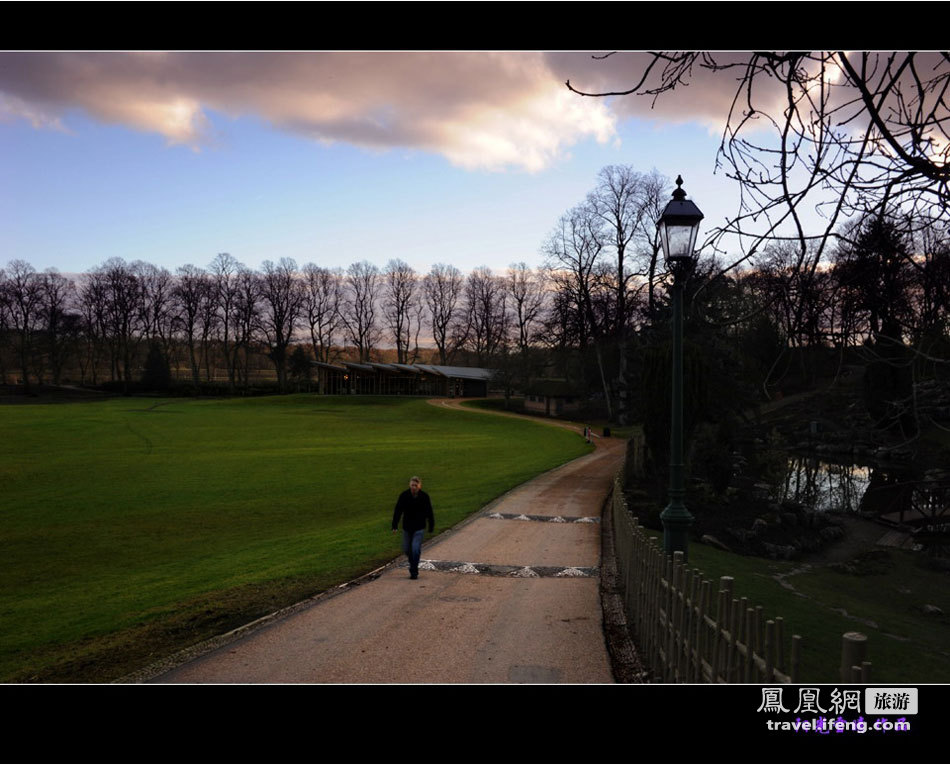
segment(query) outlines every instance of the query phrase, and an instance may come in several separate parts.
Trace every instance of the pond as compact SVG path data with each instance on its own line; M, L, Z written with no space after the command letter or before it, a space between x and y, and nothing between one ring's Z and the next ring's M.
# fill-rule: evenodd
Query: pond
M793 455L788 458L784 479L775 488L778 501L789 500L819 512L858 513L894 524L912 528L921 533L936 533L947 535L950 529L950 475L943 471L929 471L922 476L913 474L910 468L864 464L844 464L820 460L811 456Z

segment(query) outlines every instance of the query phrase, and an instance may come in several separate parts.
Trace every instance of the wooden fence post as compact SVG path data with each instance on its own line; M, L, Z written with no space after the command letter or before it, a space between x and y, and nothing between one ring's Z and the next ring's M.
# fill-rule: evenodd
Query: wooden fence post
M754 643L757 630L756 617L756 610L752 607L747 607L746 612L746 651L743 675L745 683L758 682L753 676L754 665Z
M701 592L699 604L697 650L698 675L697 682L706 682L704 666L704 661L712 667L713 661L710 645L707 621L710 608L710 580L702 579Z
M800 674L801 650L801 644L802 640L801 635L793 634L792 638L791 657L790 679L792 684L798 683Z
M863 633L855 632L847 632L842 635L842 648L840 670L840 678L843 683L855 682L852 677L852 668L858 666L859 677L861 663L866 660L867 648L867 637Z
M776 633L776 665L781 673L786 674L784 655L784 619L780 616L775 617Z

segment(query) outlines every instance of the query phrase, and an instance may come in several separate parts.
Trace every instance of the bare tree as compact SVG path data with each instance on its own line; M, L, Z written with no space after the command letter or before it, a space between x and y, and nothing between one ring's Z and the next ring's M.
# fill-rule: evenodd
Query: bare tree
M454 266L443 264L434 264L424 279L424 293L425 301L430 313L432 334L439 352L440 364L445 365L449 363L460 344L464 342L467 336L467 327L460 320L458 307L464 284L464 280L460 271Z
M0 384L7 385L7 375L6 366L4 360L4 348L7 343L11 328L9 308L7 302L6 275L4 269L0 268Z
M196 394L200 388L200 368L198 346L197 348L202 311L210 288L207 272L200 268L190 264L178 268L174 294L177 304L176 324L183 333L189 354L189 360L192 373L192 382Z
M216 333L220 319L219 314L217 289L212 275L205 271L205 287L201 301L199 318L201 334L201 351L205 369L205 378L207 382L211 382L213 378L212 369L213 351L211 339Z
M510 266L507 272L505 284L518 334L517 344L523 355L527 353L545 303L545 287L542 272L534 272L524 261Z
M107 287L104 272L100 268L84 274L79 291L79 309L82 317L83 353L79 355L81 382L85 383L86 372L88 369L93 386L98 384L98 372L107 341Z
M745 54L651 53L631 87L620 92L587 92L567 84L572 91L589 96L639 95L655 100L689 84L698 74L731 79L734 94L727 115L718 160L741 187L741 205L737 215L709 235L712 243L734 234L743 250L738 261L751 258L766 241L790 237L799 243L801 259L807 258L806 240L816 239L819 257L840 223L851 217L884 216L895 213L948 221L950 172L950 56L946 53L821 51L817 52L757 52ZM824 231L811 233L803 212L816 206L824 217Z
M412 325L415 314L414 309L419 297L416 292L417 276L414 270L402 260L395 259L388 262L383 274L384 281L383 296L383 312L385 321L396 347L398 363L407 363L412 333Z
M420 356L419 338L424 324L426 307L422 299L416 299L412 311L412 316L413 320L412 325L414 327L413 336L413 347L408 359L408 363L413 364L417 362Z
M656 210L659 191L668 185L668 181L657 173L647 176L630 166L612 165L602 169L598 175L597 185L588 197L589 207L600 229L599 238L605 245L605 254L611 254L614 317L613 332L618 351L618 388L619 398L617 416L620 425L627 424L628 411L627 396L627 334L632 318L632 290L640 291L644 286L652 288L657 252ZM640 253L648 255L642 260L636 257ZM644 246L638 251L637 244Z
M262 274L260 282L261 300L265 310L261 313L260 322L264 339L268 347L269 357L275 365L277 373L279 390L284 393L287 388L287 373L288 347L292 340L304 303L304 289L297 275L297 264L293 259L283 258L276 264L268 260L262 263Z
M138 282L139 290L138 321L146 340L159 342L164 353L168 356L171 339L174 310L172 293L174 288L174 278L168 270L143 261L134 261L130 267Z
M75 293L75 284L52 268L47 270L41 275L40 304L44 337L43 350L48 360L53 384L60 385L63 367L70 350L74 347L79 328L79 317L71 310Z
M339 270L320 267L308 262L303 268L305 292L305 311L315 360L330 363L334 337L340 326L340 312L343 296L342 274Z
M3 285L3 298L9 323L17 337L17 352L23 383L26 390L30 390L30 375L34 344L41 322L41 281L33 266L23 260L12 260L7 267L7 277Z
M381 280L379 269L373 264L367 261L351 264L346 273L346 294L344 308L341 316L349 338L357 348L360 362L370 361L370 354L378 342L380 333L376 316Z
M132 377L132 367L135 350L137 344L139 289L137 277L128 264L122 258L110 258L101 268L106 290L106 311L108 338L111 358L111 373L113 381L121 378L124 393L129 393Z
M213 291L216 316L217 337L226 365L229 389L233 392L235 388L235 360L234 345L237 332L235 316L240 287L240 273L242 266L238 260L228 253L218 253L209 267Z
M508 340L509 320L504 280L493 275L491 268L479 267L471 271L465 282L464 297L464 308L469 318L468 322L470 326L468 348L475 354L477 365L483 365L498 351L506 345Z
M658 273L658 264L662 251L657 224L671 196L669 179L654 169L649 173L641 176L640 202L643 212L638 218L638 225L634 240L638 251L639 257L646 262L647 315L653 317L657 311L656 290L661 277Z
M561 217L557 226L544 246L546 265L560 297L552 305L564 314L561 324L565 330L574 333L578 347L585 347L590 343L594 346L599 374L609 418L613 416L609 386L604 363L602 344L609 331L609 318L602 310L597 310L597 299L603 279L598 267L604 244L597 217L588 202L577 206Z
M239 266L236 276L236 287L231 316L231 324L234 328L234 339L231 364L236 380L241 376L241 356L243 356L243 389L247 392L249 381L249 360L250 348L254 334L260 322L261 277L253 271L243 266Z

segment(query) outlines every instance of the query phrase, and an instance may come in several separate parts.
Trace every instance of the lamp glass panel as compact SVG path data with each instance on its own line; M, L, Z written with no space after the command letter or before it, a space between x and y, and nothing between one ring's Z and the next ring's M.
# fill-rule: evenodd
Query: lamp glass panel
M668 246L668 257L673 258L690 257L692 254L692 245L694 238L694 226L671 225L673 226L667 226Z

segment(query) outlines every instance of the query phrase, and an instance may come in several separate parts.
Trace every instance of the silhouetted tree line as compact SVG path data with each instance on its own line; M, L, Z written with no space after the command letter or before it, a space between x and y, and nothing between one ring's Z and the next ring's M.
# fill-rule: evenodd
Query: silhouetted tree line
M542 275L521 262L500 276L483 267L465 276L453 266L438 263L423 277L401 260L391 260L382 270L368 261L354 263L347 270L325 268L309 262L300 269L292 259L263 262L259 270L250 270L228 253L221 253L205 268L187 264L173 272L149 263L115 258L70 280L52 268L40 273L24 260L13 260L0 270L0 377L5 385L18 380L25 386L63 383L68 369L70 381L92 386L108 383L128 392L141 381L159 390L175 368L187 370L195 392L224 370L230 391L246 390L264 362L275 372L279 391L309 375L310 361L379 360L383 349L394 349L399 362L429 361L486 365L516 348L526 352L536 340L544 296ZM431 339L435 349L423 347Z
M281 392L309 377L309 361L378 360L394 353L398 362L429 361L494 367L506 393L527 389L535 379L561 378L580 393L596 393L611 420L621 422L665 418L662 359L668 352L668 280L657 239L656 222L671 192L668 178L622 166L604 167L588 197L562 215L542 246L543 264L535 269L521 262L499 275L482 266L465 275L452 265L437 264L422 276L401 260L392 260L382 269L365 260L342 270L280 259L253 271L225 252L204 268L186 264L174 272L140 261L111 260L72 279L16 259L0 270L0 376L4 382L61 384L68 369L71 381L94 385L108 383L127 391L141 381L148 389L162 390L174 370L185 371L195 392L222 375L230 392L246 391L261 369L272 369ZM895 417L890 402L906 398L914 370L943 370L949 357L950 243L938 221L889 215L859 219L838 229L831 254L814 243L802 250L798 242L773 242L743 268L727 268L720 258L702 257L689 282L687 332L702 381L716 396L694 391L708 414L727 403L746 406L815 379L819 360L847 351L874 365L868 389L878 395L877 415Z

